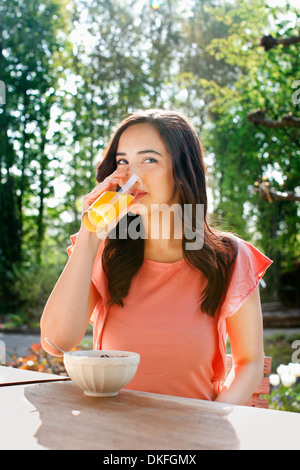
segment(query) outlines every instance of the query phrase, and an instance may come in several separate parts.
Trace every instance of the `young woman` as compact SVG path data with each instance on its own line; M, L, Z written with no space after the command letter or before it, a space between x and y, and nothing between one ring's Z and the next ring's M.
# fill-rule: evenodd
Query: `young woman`
M159 110L149 110L132 114L119 125L111 140L97 169L98 184L92 192L83 198L83 212L106 190L124 182L128 171L136 173L143 183L143 193L137 204L131 207L127 223L138 222L142 228L143 236L137 237L120 236L119 223L114 236L101 240L82 224L77 235L71 236L72 245L68 250L70 258L45 307L41 321L41 336L43 348L51 354L59 355L58 351L44 341L45 336L64 350L70 350L82 340L89 322L94 326L94 348L137 351L142 358L136 375L127 388L143 391L239 404L245 404L261 381L264 360L262 316L259 292L259 281L272 261L250 244L233 234L219 231L208 225L207 212L206 174L201 143L188 120L178 113ZM160 206L169 207L193 207L189 221L182 220L181 237L176 236L167 219L160 220L162 234L168 228L169 237L152 236L158 219L151 210ZM189 243L191 234L199 235L200 231L195 208L199 205L203 206L202 235L203 244L197 249ZM226 337L228 333L235 365L225 381Z

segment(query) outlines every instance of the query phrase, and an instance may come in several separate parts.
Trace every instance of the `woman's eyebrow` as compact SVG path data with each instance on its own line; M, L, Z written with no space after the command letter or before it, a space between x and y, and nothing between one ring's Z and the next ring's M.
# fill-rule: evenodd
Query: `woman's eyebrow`
M148 149L150 150L143 150L138 152L138 154L154 153L155 154L162 156L161 153L157 152L159 151Z
M162 156L158 151L150 149L146 150L142 150L136 153L141 154L145 154L152 153L156 154L160 156ZM127 154L123 152L118 152L117 151L116 156L126 156Z

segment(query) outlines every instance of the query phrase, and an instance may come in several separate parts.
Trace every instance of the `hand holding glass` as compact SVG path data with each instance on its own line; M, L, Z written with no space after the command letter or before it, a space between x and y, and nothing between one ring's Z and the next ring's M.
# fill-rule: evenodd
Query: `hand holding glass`
M84 211L82 219L85 226L92 232L98 233L103 232L108 232L112 227L116 225L116 221L123 217L129 211L130 205L137 201L137 200L142 193L142 184L140 178L135 174L131 173L127 173L127 179L124 185L117 191L108 190L102 193L92 204L88 209Z

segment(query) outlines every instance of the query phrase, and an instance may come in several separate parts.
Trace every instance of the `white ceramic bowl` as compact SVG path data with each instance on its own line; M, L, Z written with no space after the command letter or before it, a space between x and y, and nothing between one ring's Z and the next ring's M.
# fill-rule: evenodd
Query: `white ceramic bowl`
M104 397L117 395L121 388L125 387L133 378L137 370L138 365L140 361L140 355L134 352L105 350L83 350L79 351L72 351L64 354L64 363L68 374L73 381L83 390L85 395L95 397ZM110 357L100 357L106 355Z

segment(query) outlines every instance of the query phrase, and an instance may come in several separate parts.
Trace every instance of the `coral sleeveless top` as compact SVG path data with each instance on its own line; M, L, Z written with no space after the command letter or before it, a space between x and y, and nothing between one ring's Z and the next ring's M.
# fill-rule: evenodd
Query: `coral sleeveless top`
M128 295L124 300L124 308L114 305L110 308L106 305L109 298L107 279L103 271L101 259L105 241L99 246L93 269L92 281L99 293L99 298L90 321L93 325L93 335L94 349L107 349L139 352L141 359L136 375L126 388L135 390L193 398L213 400L220 391L225 378L226 358L226 318L236 313L253 292L272 261L249 243L235 236L239 246L239 251L233 265L231 278L226 295L214 318L201 311L200 296L207 283L207 279L202 273L188 265L183 259L173 263L163 263L145 259L140 272L133 278ZM76 235L71 235L72 246L67 249L70 256L76 241Z

